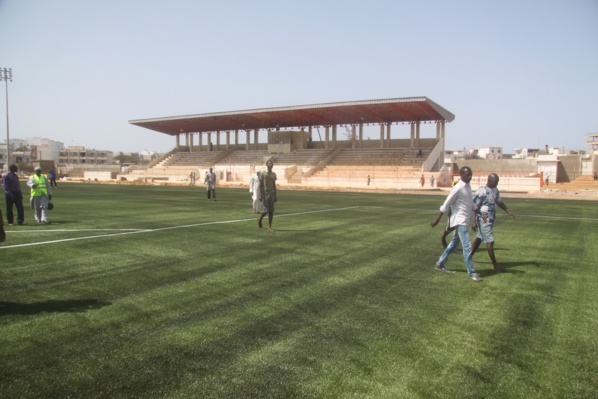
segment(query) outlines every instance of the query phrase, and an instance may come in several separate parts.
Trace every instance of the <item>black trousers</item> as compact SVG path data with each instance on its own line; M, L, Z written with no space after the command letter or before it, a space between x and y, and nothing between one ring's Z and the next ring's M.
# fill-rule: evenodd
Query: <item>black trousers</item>
M17 223L21 225L24 221L24 217L23 198L22 192L16 192L11 195L5 194L6 204L6 214L7 220L9 224L14 224L13 204L17 208Z

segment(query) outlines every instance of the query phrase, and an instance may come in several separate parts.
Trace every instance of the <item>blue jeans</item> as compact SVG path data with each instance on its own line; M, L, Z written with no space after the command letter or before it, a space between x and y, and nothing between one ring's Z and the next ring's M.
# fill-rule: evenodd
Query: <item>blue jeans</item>
M472 249L467 225L457 225L453 237L445 250L439 259L437 264L443 267L447 261L449 255L451 254L460 241L462 243L463 253L464 260L468 271L468 274L471 275L475 273L474 267L472 259Z

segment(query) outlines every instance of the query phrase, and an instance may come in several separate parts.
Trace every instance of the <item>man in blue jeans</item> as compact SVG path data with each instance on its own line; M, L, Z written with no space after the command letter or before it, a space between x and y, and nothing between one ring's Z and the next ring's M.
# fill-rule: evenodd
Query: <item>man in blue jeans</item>
M436 263L435 270L442 272L451 273L445 266L449 256L461 241L463 251L463 255L469 277L474 281L482 281L482 278L475 272L472 257L472 248L469 236L469 228L473 206L473 199L470 183L472 176L472 172L469 167L465 166L460 169L460 180L451 190L445 201L441 207L438 215L431 223L432 228L436 226L442 218L443 214L450 210L450 225L455 227L455 234L445 250Z

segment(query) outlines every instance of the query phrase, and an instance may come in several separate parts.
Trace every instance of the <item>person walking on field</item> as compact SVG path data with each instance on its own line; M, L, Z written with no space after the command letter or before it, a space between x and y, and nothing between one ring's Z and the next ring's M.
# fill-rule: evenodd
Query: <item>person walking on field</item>
M204 180L206 185L207 194L207 198L208 200L213 199L213 201L216 201L215 187L216 185L216 174L214 173L212 167L211 169L210 167L209 172L207 172Z
M260 173L259 171L250 179L249 186L249 192L251 193L252 199L253 213L260 213L260 204L261 200L260 193L260 181L259 179Z
M17 210L17 225L25 225L24 216L23 195L21 190L19 178L17 173L19 167L15 164L11 164L9 167L9 171L4 177L2 187L5 193L7 218L9 226L14 225L14 220L13 205Z
M455 226L451 226L450 219L451 221L451 213L449 208L447 215L447 223L444 231L441 237L441 241L443 248L447 248L448 244L447 245L446 237L455 230ZM454 187L458 182L458 180L453 180L452 185L450 186Z
M422 174L420 178L420 181L421 187L424 187L425 182L425 178L423 174Z
M267 166L267 170L260 173L259 178L259 184L260 196L262 200L263 210L258 219L258 224L259 228L263 227L262 221L265 215L268 214L268 218L269 226L268 231L273 231L272 226L274 211L274 205L277 201L276 188L276 173L272 172L273 164L273 160L268 160L266 164Z
M435 270L448 273L450 272L445 266L449 256L457 245L461 241L464 261L470 278L474 281L482 281L482 279L475 271L471 255L472 249L468 231L473 207L473 202L470 183L472 176L472 171L469 167L465 166L460 169L460 180L451 190L445 201L440 208L440 211L436 217L431 223L431 227L435 227L439 222L444 214L450 209L451 213L450 219L451 225L455 227L455 233L452 239L436 263Z
M34 211L35 219L37 223L48 223L48 206L49 202L52 198L52 191L49 185L49 180L45 175L41 174L42 168L39 166L35 168L35 174L31 176L26 185L31 188L31 202L30 200L31 207Z
M50 183L51 188L57 188L56 177L56 173L54 169L52 169L49 171L49 175Z
M494 252L494 236L493 229L496 216L496 204L502 209L514 220L515 216L507 207L500 196L497 186L499 181L499 177L495 172L488 176L486 185L480 187L477 191L473 199L473 209L475 216L472 226L475 231L477 231L477 236L472 245L472 257L477 250L482 242L486 243L487 251L492 262L495 271L503 271L497 263Z

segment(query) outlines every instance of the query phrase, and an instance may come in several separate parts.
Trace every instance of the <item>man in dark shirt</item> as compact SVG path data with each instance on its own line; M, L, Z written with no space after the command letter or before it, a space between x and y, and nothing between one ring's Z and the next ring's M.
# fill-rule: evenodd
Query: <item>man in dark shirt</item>
M13 205L17 208L17 221L18 225L22 225L26 224L24 220L23 195L21 191L19 179L17 174L18 170L18 166L12 163L9 167L9 172L4 177L2 187L5 193L7 218L9 226L13 226L14 222Z
M260 194L263 206L263 211L258 219L258 224L259 228L263 227L262 221L266 214L268 216L269 227L268 231L273 231L272 226L274 211L274 205L277 201L276 192L276 182L277 178L276 173L272 171L273 167L273 160L268 160L266 164L267 167L267 171L261 171L259 176Z

